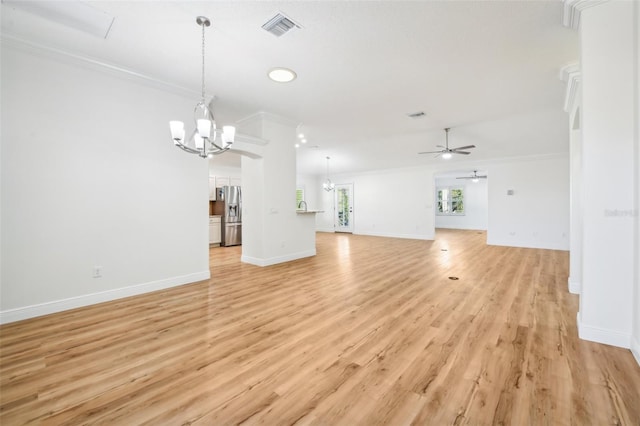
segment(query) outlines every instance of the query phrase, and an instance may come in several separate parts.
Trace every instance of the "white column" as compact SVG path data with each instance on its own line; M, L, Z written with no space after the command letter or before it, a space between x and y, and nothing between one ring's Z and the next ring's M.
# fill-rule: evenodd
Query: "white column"
M570 157L570 238L569 242L570 254L570 265L568 283L568 288L571 293L580 294L582 282L583 237L582 166L581 104L580 91L580 72L578 64L571 64L561 69L561 78L567 84L564 109L569 115Z
M578 323L580 338L627 348L631 347L634 303L634 273L638 255L634 242L634 195L637 191L635 177L634 134L638 113L635 97L637 78L636 60L634 2L611 1L583 10L580 17L582 84L583 225L583 270Z
M634 131L635 135L634 141L635 151L635 211L635 256L636 254L634 288L635 292L633 312L635 317L632 338L632 344L631 348L639 365L640 363L640 3L636 1L634 5L635 33L636 37L635 42L635 87L636 91L635 96L635 127Z
M296 154L294 146L296 142L296 122L267 113L258 113L238 123L239 130L243 133L266 140L267 144L261 147L260 155L253 158L244 155L242 159L243 216L243 238L242 261L261 266L269 265L315 255L315 224L312 216L302 217L296 213Z

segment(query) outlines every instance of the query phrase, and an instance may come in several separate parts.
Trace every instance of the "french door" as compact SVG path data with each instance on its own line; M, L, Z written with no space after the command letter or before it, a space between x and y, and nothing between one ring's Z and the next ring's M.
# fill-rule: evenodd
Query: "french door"
M353 211L353 184L336 184L335 191L335 231L340 232L353 233L353 220L354 216Z

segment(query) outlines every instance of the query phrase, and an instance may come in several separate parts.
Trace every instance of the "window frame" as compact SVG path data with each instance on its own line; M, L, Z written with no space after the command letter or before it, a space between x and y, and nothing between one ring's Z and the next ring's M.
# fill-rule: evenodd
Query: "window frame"
M435 196L436 215L441 216L466 216L465 195L466 189L464 185L456 185L454 186L440 186L436 187ZM462 195L459 197L455 197L449 196L443 199L438 198L442 190L446 190L450 195L452 191L459 190ZM453 211L453 203L462 201L462 212ZM441 212L439 203L444 200L445 200L447 204L447 211Z

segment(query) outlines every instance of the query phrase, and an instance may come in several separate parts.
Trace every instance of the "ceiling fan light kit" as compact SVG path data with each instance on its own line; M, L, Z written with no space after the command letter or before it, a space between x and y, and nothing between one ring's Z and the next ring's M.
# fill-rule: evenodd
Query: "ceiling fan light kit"
M227 151L233 143L235 138L235 126L222 126L222 129L217 128L216 123L210 108L205 101L205 27L212 25L208 17L198 16L195 21L202 29L202 66L201 99L196 105L194 112L195 129L192 133L189 139L185 140L185 134L184 123L180 121L169 121L171 134L175 145L186 152L198 155L203 158L209 158L213 156ZM215 142L219 136L221 142Z
M444 148L438 151L419 152L418 154L436 154L435 158L436 157L440 156L444 159L447 160L452 158L453 154L469 155L471 153L464 150L475 148L475 145L470 145L459 147L453 148L449 148L448 143L448 135L451 128L445 128L446 142L446 146L436 145L439 147Z

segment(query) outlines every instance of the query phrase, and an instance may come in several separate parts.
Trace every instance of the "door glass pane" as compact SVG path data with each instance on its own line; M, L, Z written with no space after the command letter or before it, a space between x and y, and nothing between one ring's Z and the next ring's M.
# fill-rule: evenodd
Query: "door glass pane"
M350 219L349 208L349 195L348 190L343 188L339 188L337 193L338 203L337 209L338 211L338 226L343 227L348 227Z
M296 207L299 207L301 201L304 201L304 189L299 188L297 189L296 190Z

